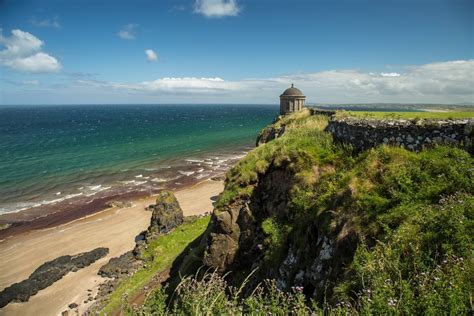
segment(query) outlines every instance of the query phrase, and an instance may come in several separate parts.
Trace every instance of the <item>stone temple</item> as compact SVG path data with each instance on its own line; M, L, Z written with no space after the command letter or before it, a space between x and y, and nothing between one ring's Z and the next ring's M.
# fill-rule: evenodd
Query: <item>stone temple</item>
M306 98L300 90L294 87L293 83L290 88L286 89L280 96L280 115L283 115L301 110L305 105L305 98Z

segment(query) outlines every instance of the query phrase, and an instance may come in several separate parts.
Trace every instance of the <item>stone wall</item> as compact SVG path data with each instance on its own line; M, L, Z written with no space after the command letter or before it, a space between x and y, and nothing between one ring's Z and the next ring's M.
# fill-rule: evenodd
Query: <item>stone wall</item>
M337 118L333 117L327 126L326 130L332 134L336 141L351 144L356 151L364 150L382 144L397 145L405 148L409 150L419 151L423 148L432 146L436 144L446 144L460 146L473 153L474 119L442 120L379 120L359 119L347 117L343 118Z

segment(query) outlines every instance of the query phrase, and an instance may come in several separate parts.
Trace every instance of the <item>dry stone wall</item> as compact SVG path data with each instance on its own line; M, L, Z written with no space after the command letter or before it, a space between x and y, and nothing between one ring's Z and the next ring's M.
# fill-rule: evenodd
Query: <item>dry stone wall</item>
M356 151L365 150L380 144L396 145L411 150L418 151L426 147L432 146L436 144L445 144L463 147L473 154L474 119L438 120L382 120L360 119L347 117L339 118L333 117L330 121L326 130L331 133L336 141L351 144Z

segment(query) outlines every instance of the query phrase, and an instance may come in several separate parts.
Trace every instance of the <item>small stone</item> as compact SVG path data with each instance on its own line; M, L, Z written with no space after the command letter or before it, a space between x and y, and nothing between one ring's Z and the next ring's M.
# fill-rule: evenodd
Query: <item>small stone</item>
M62 316L68 316L69 314L68 310L66 310L62 312L61 315Z
M78 307L78 304L74 303L72 303L67 306L71 309L75 309L74 308Z

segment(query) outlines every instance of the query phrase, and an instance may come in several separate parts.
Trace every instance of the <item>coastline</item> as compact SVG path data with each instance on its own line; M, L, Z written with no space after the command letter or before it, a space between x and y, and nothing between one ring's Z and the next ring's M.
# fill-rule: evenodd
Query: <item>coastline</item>
M79 304L79 312L85 311L92 302L82 303L88 298L87 294L91 292L95 296L99 284L106 280L97 274L99 268L113 258L133 249L135 245L135 237L148 227L151 215L145 208L154 202L154 196L149 196L144 198L134 199L131 207L115 207L107 208L55 226L16 234L14 238L8 238L0 242L0 253L3 263L0 269L0 289L27 278L39 265L63 255L69 255L91 250L97 247L109 247L109 254L91 265L76 272L69 273L60 280L30 298L28 302L22 303L11 303L0 310L0 315L23 314L60 314L72 302ZM198 215L212 211L212 201L223 189L223 181L218 181L207 179L174 191L185 216Z
M108 208L111 202L123 202L143 199L155 194L164 189L168 190L177 191L190 187L207 179L220 179L227 170L248 152L250 148L246 146L232 150L227 149L217 152L207 152L190 156L180 157L174 160L161 162L153 168L148 171L141 169L130 171L127 176L133 179L129 181L115 181L119 185L115 187L108 182L101 187L113 187L108 190L102 190L92 195L81 195L55 203L31 208L23 211L0 214L0 225L4 227L0 231L0 241L32 231L51 228L71 222L96 213ZM125 182L130 184L121 185Z

